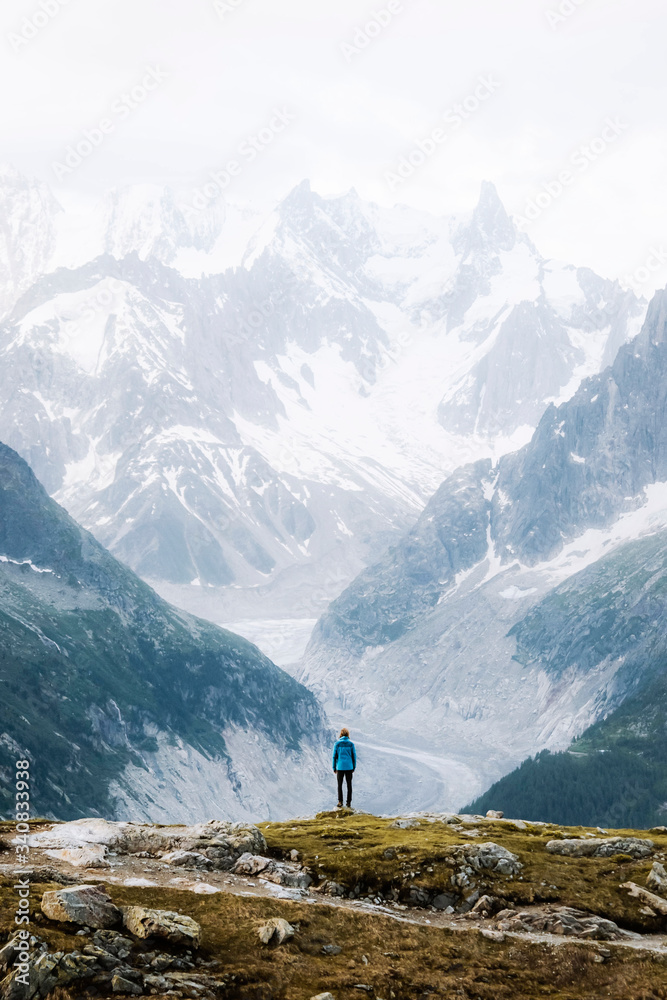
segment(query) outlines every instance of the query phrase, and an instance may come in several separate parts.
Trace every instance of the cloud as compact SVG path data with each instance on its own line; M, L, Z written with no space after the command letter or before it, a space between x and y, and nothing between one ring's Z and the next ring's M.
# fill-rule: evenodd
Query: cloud
M23 0L3 5L0 20L6 51L0 66L0 84L13 100L2 102L0 157L51 181L49 167L56 155L94 125L148 64L160 63L170 80L104 143L104 147L69 178L70 185L93 194L129 181L157 181L190 188L230 158L246 136L261 127L275 105L290 107L297 121L272 149L244 172L236 192L265 210L305 176L326 193L355 186L360 194L388 203L396 199L439 214L471 208L482 179L494 180L509 209L518 214L541 186L559 174L575 146L594 136L609 115L622 115L629 123L628 135L535 223L534 239L545 254L556 254L615 277L641 264L650 245L667 237L665 80L662 49L667 12L658 0L476 0L392 0L391 19L381 13L389 3L352 0L229 0L224 11L211 0L67 0L41 0L62 7L19 52L9 39L40 10L40 0ZM394 196L382 180L387 168L439 123L444 110L463 98L483 73L494 73L502 82L501 91ZM364 36L368 41L348 60L341 46ZM572 11L553 25L548 13L562 9ZM381 30L367 28L378 17Z

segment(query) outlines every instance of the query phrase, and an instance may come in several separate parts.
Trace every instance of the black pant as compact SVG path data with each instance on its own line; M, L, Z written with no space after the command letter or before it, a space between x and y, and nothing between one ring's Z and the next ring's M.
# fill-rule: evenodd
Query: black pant
M338 802L342 804L343 798L343 780L345 777L347 789L347 799L346 803L347 807L350 807L352 798L352 779L353 771L349 770L343 771L338 769L337 774L338 796Z

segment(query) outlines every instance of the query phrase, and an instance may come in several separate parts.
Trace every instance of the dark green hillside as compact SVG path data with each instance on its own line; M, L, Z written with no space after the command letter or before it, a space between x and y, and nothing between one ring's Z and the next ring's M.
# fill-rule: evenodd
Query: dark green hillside
M114 558L49 498L24 461L12 450L0 444L0 813L8 815L13 806L14 760L27 754L33 765L32 813L71 818L93 813L114 815L114 805L107 786L130 762L144 767L143 755L157 749L156 734L175 742L180 740L226 765L227 753L222 732L228 725L262 733L285 750L298 750L301 743L319 743L325 726L316 699L242 638L172 608Z
M573 825L591 825L645 828L667 824L667 664L662 662L652 681L629 699L606 719L594 725L564 753L551 754L546 751L526 761L516 770L499 781L468 807L469 811L483 813L490 809L501 809L509 816Z

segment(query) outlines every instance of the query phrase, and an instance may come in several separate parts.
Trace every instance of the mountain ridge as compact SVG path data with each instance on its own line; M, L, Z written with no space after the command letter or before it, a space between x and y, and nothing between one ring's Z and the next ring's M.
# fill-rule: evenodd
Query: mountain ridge
M264 807L280 811L287 791L268 755L283 757L283 772L314 767L329 736L326 722L314 698L247 641L171 607L110 554L50 499L25 462L7 446L0 444L0 675L4 692L0 714L0 800L5 811L13 800L9 775L17 752L35 762L34 809L66 818L93 813L129 818L198 813L204 809L240 816ZM212 783L190 801L180 801L180 793L193 778L186 771L169 773L170 760L185 756ZM276 781L275 798L271 805L271 781ZM311 792L322 794L315 779ZM217 786L210 778L217 770Z
M664 374L667 370L667 293L655 295L641 335L620 350L611 368L586 380L568 402L547 409L530 443L514 454L464 467L444 481L411 531L377 563L363 572L317 623L298 676L329 705L357 706L398 729L420 726L445 752L468 762L476 754L480 784L489 784L538 749L563 749L595 721L615 708L650 676L651 661L664 647L661 592L666 571L663 543L667 517Z
M290 604L305 618L315 618L357 573L413 523L444 472L470 458L495 457L523 440L551 398L574 389L587 370L596 370L608 345L631 335L644 306L634 295L587 272L543 260L527 238L515 231L492 184L484 185L477 209L467 217L437 219L403 207L389 210L366 204L355 193L324 199L304 183L294 190L259 229L234 267L193 279L178 272L180 253L205 253L234 222L216 203L207 233L195 238L172 219L169 197L144 189L114 195L102 214L106 237L80 241L83 253L108 253L32 280L0 328L3 406L0 435L29 460L49 489L97 538L171 599L216 621L265 616L260 607L282 618ZM7 191L22 192L21 176L10 175ZM540 327L558 334L537 343Z

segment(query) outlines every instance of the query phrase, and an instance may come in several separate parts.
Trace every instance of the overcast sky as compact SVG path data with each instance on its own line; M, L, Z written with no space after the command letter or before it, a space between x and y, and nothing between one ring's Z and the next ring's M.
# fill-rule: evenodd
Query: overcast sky
M268 209L305 177L324 195L355 187L361 196L386 204L403 202L441 214L472 209L483 179L494 181L509 212L526 220L527 231L542 252L623 280L633 274L646 293L667 282L667 264L656 264L667 243L667 75L663 70L667 9L660 0L354 0L216 0L185 0L4 0L0 13L4 50L0 68L3 97L0 158L49 182L59 198L77 192L98 196L113 185L142 181L168 183L186 195L232 159L239 167L227 190L232 198ZM75 169L56 178L53 165L104 118L109 126L96 149ZM410 177L396 179L402 156L416 164ZM559 195L556 180L565 170L568 179ZM419 142L433 154L416 153ZM425 142L436 129L439 142Z

